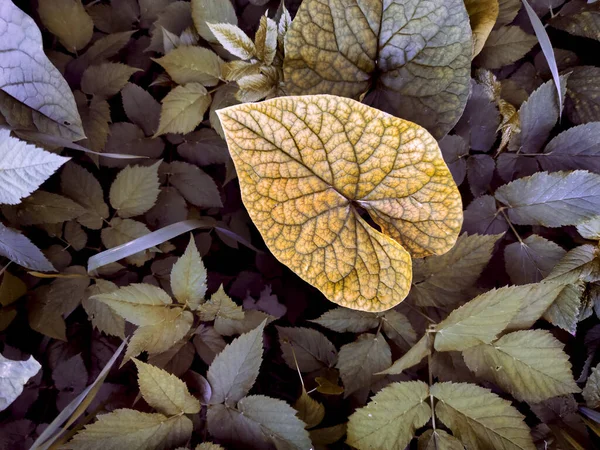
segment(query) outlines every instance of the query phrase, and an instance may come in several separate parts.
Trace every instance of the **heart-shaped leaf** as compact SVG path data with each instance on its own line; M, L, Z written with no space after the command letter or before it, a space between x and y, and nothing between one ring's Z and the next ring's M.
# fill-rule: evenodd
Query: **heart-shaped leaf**
M436 142L428 132L416 124L399 119L350 99L326 95L279 98L260 103L236 105L218 112L237 171L246 208L273 254L305 280L323 292L328 299L345 307L368 311L382 311L393 307L407 297L412 277L411 255L418 257L445 253L455 244L462 222L462 205L459 193ZM361 210L366 210L373 221L382 229L380 233L362 217Z

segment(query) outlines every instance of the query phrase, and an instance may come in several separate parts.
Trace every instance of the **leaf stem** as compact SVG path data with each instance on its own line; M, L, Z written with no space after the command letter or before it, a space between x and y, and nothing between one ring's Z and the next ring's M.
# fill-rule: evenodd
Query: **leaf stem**
M519 234L512 223L509 219L507 215L504 211L504 208L500 208L499 211L503 216L514 234L520 243L523 244L523 241Z
M288 344L288 346L289 344L292 351L292 355L294 359L295 364L301 383L302 386L304 391L306 391L302 376L299 367L295 353L293 345L290 341Z
M427 339L430 350L428 353L428 373L429 393L432 418L432 428L435 433L436 430L435 405L434 397L431 393L431 388L433 384L432 361L432 356L434 351L434 336L435 330L431 327L426 331L427 335Z

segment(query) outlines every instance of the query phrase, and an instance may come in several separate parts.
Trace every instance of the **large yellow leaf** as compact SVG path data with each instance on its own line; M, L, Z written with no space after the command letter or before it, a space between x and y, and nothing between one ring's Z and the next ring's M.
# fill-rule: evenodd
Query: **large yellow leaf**
M437 138L444 136L456 123L464 110L469 93L469 80L472 49L472 34L463 0L396 0L376 1L354 0L304 0L285 38L284 87L288 94L334 94L363 100L368 104L424 126Z
M473 33L473 57L480 53L487 39L493 28L498 17L499 9L498 0L463 0L468 13Z
M319 289L331 300L343 306L366 311L388 310L406 298L412 278L411 255L418 257L445 253L454 245L462 223L462 207L460 195L433 137L423 128L346 98L321 95L314 96L278 98L257 104L236 105L218 112L239 177L244 204L273 254L305 280ZM361 216L360 209L366 210L383 232L375 230Z

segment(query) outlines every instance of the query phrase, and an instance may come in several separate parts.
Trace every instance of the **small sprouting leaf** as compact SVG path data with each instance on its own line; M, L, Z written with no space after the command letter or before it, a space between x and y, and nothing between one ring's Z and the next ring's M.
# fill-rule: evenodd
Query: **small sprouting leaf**
M469 448L501 448L507 450L535 450L529 429L523 421L524 417L507 401L494 394L489 390L473 384L444 382L435 384L431 389L431 393L439 400L434 410L437 417Z
M160 161L150 166L128 166L119 173L112 184L110 190L110 200L111 204L117 211L120 217L127 218L139 215L144 213L154 206L158 197L160 185L158 175L158 170L161 163Z
M173 266L170 277L173 294L179 303L188 305L193 310L197 309L204 299L206 292L206 288L207 272L199 253L192 235L183 255L177 261Z
M278 27L277 23L268 17L263 15L260 20L260 24L255 36L256 57L266 65L271 65L275 57L277 49Z
M86 11L80 0L47 0L38 3L38 13L43 24L50 32L56 36L64 47L71 52L75 52L82 49L88 44L92 37L94 25L91 18Z
M46 151L11 136L9 130L0 129L0 204L18 204L22 198L27 197L64 164L70 159Z
M592 367L591 373L588 378L582 393L588 407L595 409L600 407L600 364L593 368Z
M572 172L556 172L552 173L540 172L528 177L522 178L500 187L496 191L495 198L506 205L509 218L513 223L521 225L541 225L549 227L558 227L568 225L576 225L595 216L600 208L600 175L580 170Z
M462 234L454 246L446 255L428 257L422 260L414 261L413 270L413 286L409 296L410 300L421 306L432 306L447 305L454 306L470 298L468 290L473 287L491 258L494 247L501 235L472 235Z
M212 321L220 318L240 321L244 319L245 314L241 306L238 305L225 293L222 284L215 293L210 296L212 297L200 306L198 312L201 321Z
M191 204L202 208L221 207L223 206L218 189L213 179L206 173L195 165L180 161L174 161L168 165L169 181L182 195Z
M13 98L40 114L38 118L34 115L37 120L36 126L44 131L53 129L54 133L74 141L84 139L85 136L71 89L58 70L53 66L44 53L41 33L34 21L10 1L5 1L0 8L0 18L5 23L0 33L0 52L3 56L0 73L0 89ZM21 70L9 70L16 67Z
M451 351L456 350L460 351L479 344L492 342L497 335L504 330L523 305L525 300L522 296L514 295L510 288L491 290L479 296L457 309L451 312L449 316L437 325L434 346L437 351Z
M384 337L380 334L374 334L366 333L360 335L357 340L341 347L338 357L336 368L340 371L340 375L344 384L344 395L345 397L362 388L369 388L373 382L380 378L380 376L373 375L391 366L391 351Z
M189 83L199 83L205 86L214 86L218 83L221 76L221 68L223 61L211 50L195 46L183 46L174 49L155 61L162 66L173 80L177 83L183 85Z
M568 355L563 352L563 344L555 338L547 330L524 330L507 334L491 344L486 344L467 349L463 354L466 364L476 375L494 382L518 400L537 403L556 396L580 392L573 378Z
M121 90L122 101L124 110L128 118L142 129L147 136L153 135L158 128L160 115L160 105L150 93L135 84L129 83Z
M301 372L311 372L320 369L333 367L337 360L337 352L333 344L321 333L313 329L298 327L277 327L279 337L279 341L285 362L291 369L295 370L297 365Z
M55 272L56 270L40 250L26 237L18 231L8 227L6 227L0 222L0 255L28 269L43 272Z
M504 253L506 270L514 284L523 284L539 282L547 276L558 262L565 256L566 252L562 247L540 236L533 234L522 241L513 243L506 246Z
M418 450L464 450L464 446L462 442L442 429L437 429L435 430L429 429L419 436L418 443Z
M154 137L167 133L180 133L184 134L192 131L203 119L206 111L210 105L211 101L211 97L205 87L198 83L190 83L184 86L179 86L174 89L163 99L159 127Z
M556 90L553 80L549 80L533 92L529 98L522 105L519 110L519 115L521 127L521 132L511 138L510 144L510 148L523 153L537 153L543 146L546 142L552 130L560 117L563 98L559 99ZM560 79L563 96L566 89L566 85L568 76L561 76Z
M341 333L345 332L360 333L376 328L380 324L380 319L376 314L353 310L348 308L339 307L330 310L326 312L318 318L310 321L332 330Z
M541 154L536 155L536 159L543 170L550 171L583 169L592 171L597 173L600 172L600 122L594 122L573 127L559 134L550 141Z
M400 374L405 370L418 364L426 357L431 354L431 350L430 339L434 339L426 334L415 344L399 359L395 361L393 365L380 373L381 374Z
M133 359L138 371L138 382L141 394L145 401L152 407L158 411L168 416L174 416L180 414L195 414L199 412L201 407L200 402L190 394L187 387L183 381L171 374L159 368L135 359Z
M109 222L109 227L102 229L101 235L102 243L109 249L125 244L145 235L151 232L144 223L129 219L123 219L116 217ZM148 249L150 250L144 250L129 256L125 260L130 264L141 266L147 261L153 258L153 254L156 250Z
M465 0L465 6L469 15L470 24L473 31L473 58L479 54L483 48L486 41L496 22L498 16L499 10L498 0L488 0L484 1L478 0Z
M573 69L569 77L567 87L567 98L565 104L565 111L570 121L576 124L581 124L600 121L600 97L599 93L600 89L598 81L600 80L600 68L593 66L580 66Z
M14 361L6 358L0 353L0 411L4 411L23 391L23 386L27 383L29 379L37 374L42 366L31 356L25 361Z
M244 203L272 253L304 279L322 291L328 299L343 306L374 312L390 309L405 298L410 288L411 268L410 254L419 257L447 252L454 244L462 222L462 207L459 193L437 145L429 133L416 125L393 117L349 99L324 95L280 98L256 104L243 104L220 110L219 114L240 181ZM355 208L355 204L365 209L382 229L381 233L368 225ZM325 123L332 136L326 143L312 130L322 128ZM368 268L373 265L386 268L375 274ZM405 182L409 172L411 181L410 189ZM290 139L299 133L303 138Z
M476 65L490 69L496 69L514 63L526 55L538 42L536 37L525 32L519 26L505 26L491 32L487 40L483 49L474 61Z
M108 206L105 202L102 187L95 177L88 171L82 167L73 163L69 163L63 169L61 173L61 189L63 193L85 208L86 212L77 218L78 222L87 227L94 230L101 229L104 223L103 220L109 217L109 210Z
M325 409L323 404L313 399L306 391L303 386L301 395L293 406L298 413L298 418L305 423L307 429L313 428L321 423L325 415Z
M77 433L72 440L62 446L65 450L72 450L116 449L125 447L130 448L143 448L149 450L159 450L167 448L174 448L187 442L191 436L193 429L193 422L185 416L178 415L170 418L158 413L150 414L128 409L118 409L112 412L98 416L98 420Z
M258 375L263 353L263 330L267 321L263 321L260 325L251 331L233 340L222 352L217 355L208 369L207 378L212 388L211 404L224 403L228 405L234 404L246 395L253 385Z
M207 23L210 30L220 44L229 52L233 55L244 60L249 60L257 55L256 47L250 38L236 25L225 23Z
M96 298L91 298L95 295L113 292L119 289L117 285L107 280L97 279L94 285L88 287L82 301L82 305L94 327L104 333L125 339L125 320L106 304Z
M212 43L218 42L207 23L228 23L236 25L238 22L235 10L230 0L192 0L191 5L191 11L194 24L196 29L202 38Z
M408 446L417 429L425 425L431 417L432 411L427 400L429 396L429 387L423 381L411 381L407 382L394 383L384 388L374 396L366 406L357 410L349 417L347 443L360 450L391 449L402 449Z
M84 73L81 82L81 87L82 91L88 94L107 98L117 94L127 84L130 77L141 69L132 67L119 63L106 62L98 65L90 66Z

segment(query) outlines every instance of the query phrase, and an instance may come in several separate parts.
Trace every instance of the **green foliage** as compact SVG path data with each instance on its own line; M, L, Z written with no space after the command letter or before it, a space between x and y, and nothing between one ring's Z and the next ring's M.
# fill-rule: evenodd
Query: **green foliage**
M523 0L266 1L200 0L13 1L0 1L0 410L0 447L50 449L330 449L594 449L600 437L600 337L600 60L593 50L599 35L600 2Z

